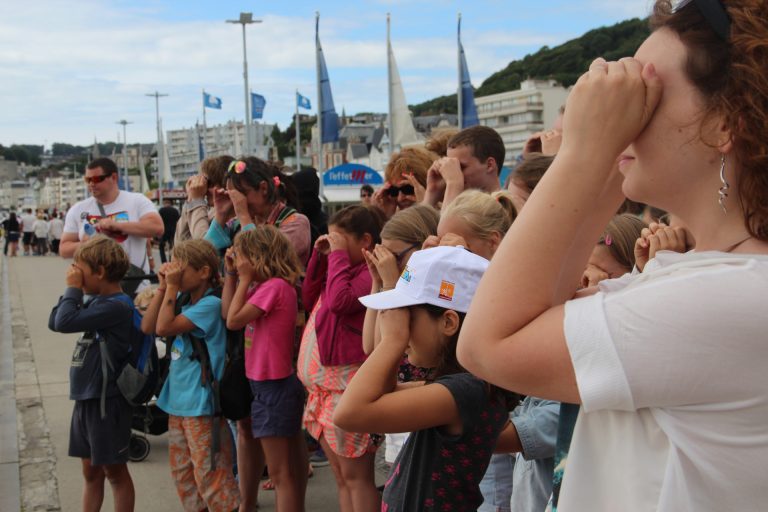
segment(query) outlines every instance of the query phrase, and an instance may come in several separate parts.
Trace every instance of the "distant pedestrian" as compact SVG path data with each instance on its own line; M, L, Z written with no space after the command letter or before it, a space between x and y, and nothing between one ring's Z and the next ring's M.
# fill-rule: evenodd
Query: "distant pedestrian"
M45 214L39 213L36 220L33 225L34 237L35 240L34 255L43 256L47 254L48 250L48 240L49 224L44 215Z
M23 251L24 255L32 255L34 232L34 224L38 218L32 213L32 208L27 208L21 216L21 223L22 237Z
M162 219L164 228L164 232L159 242L159 249L161 261L164 264L167 260L165 249L167 243L169 251L173 248L176 229L176 226L180 218L180 213L173 205L173 201L170 199L163 199L163 205L159 210L159 214Z
M2 224L5 235L4 255L8 256L8 250L10 247L10 256L14 258L17 254L18 243L20 235L20 223L15 212L11 212L9 218L5 220Z
M51 247L51 251L55 254L59 254L59 246L61 238L63 234L64 223L61 213L55 213L49 224L49 230L48 234Z
M372 199L374 192L373 186L367 184L363 184L360 189L360 200L362 204L367 205L372 205Z
M119 244L106 236L96 236L79 245L74 254L74 261L67 272L66 279L67 288L50 315L49 330L64 333L83 332L76 345L70 368L70 399L75 401L69 437L69 456L81 458L84 487L82 496L83 510L100 510L104 495L104 480L108 480L112 490L115 512L129 512L134 510L135 491L127 466L131 428L131 406L118 390L115 372L102 373L102 356L97 336L106 339L104 347L117 367L121 368L130 351L133 328L133 307L119 298L123 294L119 283L129 266L128 256ZM84 304L84 293L93 297Z

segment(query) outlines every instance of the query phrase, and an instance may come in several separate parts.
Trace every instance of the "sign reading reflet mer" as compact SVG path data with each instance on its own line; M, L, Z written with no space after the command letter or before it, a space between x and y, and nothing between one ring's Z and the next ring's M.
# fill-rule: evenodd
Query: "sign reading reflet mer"
M333 168L323 173L323 182L324 186L359 186L364 184L375 185L380 185L384 183L383 178L380 173L373 169L364 165L347 163Z

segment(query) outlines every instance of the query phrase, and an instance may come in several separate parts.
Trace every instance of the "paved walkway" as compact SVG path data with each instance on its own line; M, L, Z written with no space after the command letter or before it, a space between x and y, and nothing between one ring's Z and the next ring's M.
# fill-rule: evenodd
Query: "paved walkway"
M81 510L80 494L82 486L79 460L67 456L68 435L72 403L68 398L68 377L69 363L76 335L52 333L47 327L48 317L64 288L64 276L68 262L56 257L20 257L7 259L0 255L0 310L2 322L0 329L0 511L52 511L75 512ZM150 436L151 451L146 461L128 464L137 490L136 511L173 511L181 509L168 469L167 438L163 436ZM309 483L307 494L307 510L324 512L338 509L335 486L330 468L318 468ZM274 510L274 493L262 491L260 495L261 511ZM113 511L111 494L107 489L103 510Z

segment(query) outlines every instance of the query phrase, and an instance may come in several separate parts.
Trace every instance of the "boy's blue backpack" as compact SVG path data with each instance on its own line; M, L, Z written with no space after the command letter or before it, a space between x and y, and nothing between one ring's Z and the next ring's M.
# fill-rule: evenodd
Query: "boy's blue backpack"
M131 344L129 353L125 362L121 368L116 368L111 358L106 340L100 335L98 336L102 363L102 372L103 378L101 400L101 412L103 418L105 414L105 406L108 370L117 375L116 383L124 398L133 406L141 405L149 401L156 392L159 378L158 362L158 355L154 336L150 334L144 334L141 330L141 316L131 300L127 295L121 294L116 298L132 307L133 323L131 330Z

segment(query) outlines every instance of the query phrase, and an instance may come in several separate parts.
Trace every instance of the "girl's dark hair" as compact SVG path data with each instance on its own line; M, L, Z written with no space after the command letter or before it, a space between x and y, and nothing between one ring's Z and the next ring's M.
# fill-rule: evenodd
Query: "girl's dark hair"
M717 34L694 1L676 11L670 0L657 0L650 21L652 29L665 28L675 33L687 49L687 59L684 66L686 76L701 94L704 100L703 120L710 121L716 116L722 116L731 134L735 157L740 166L738 189L746 226L751 235L763 241L768 240L768 142L765 136L768 131L768 21L765 0L721 0L730 20L730 33L726 42Z
M254 189L258 189L263 181L267 183L267 200L272 204L278 201L283 201L290 206L299 209L299 203L295 188L290 177L282 172L280 168L272 162L267 162L255 157L246 157L239 160L232 161L226 175L226 181L231 181L233 187L242 193L247 192L242 188L246 185ZM233 166L236 166L238 161L245 163L245 170L240 173L235 172Z
M383 226L386 221L384 213L377 207L365 205L353 205L344 208L333 215L328 223L329 226L335 226L352 235L359 239L367 233L371 235L373 244L377 244L381 242L380 233Z
M441 360L431 373L427 382L432 382L438 378L443 376L461 373L468 373L458 361L456 351L460 331L465 319L466 313L456 312L459 318L459 328L454 335L450 337L443 349ZM504 404L507 409L510 410L517 406L520 401L520 397L517 393L511 392L487 383L489 395L492 401L497 401ZM429 304L423 304L412 307L417 307L423 309L428 315L434 319L438 319L445 313L446 309L441 307Z

